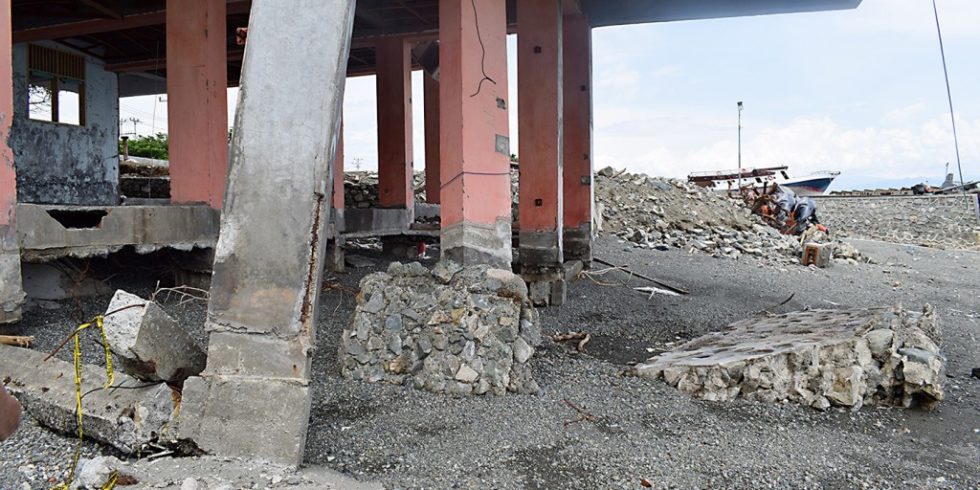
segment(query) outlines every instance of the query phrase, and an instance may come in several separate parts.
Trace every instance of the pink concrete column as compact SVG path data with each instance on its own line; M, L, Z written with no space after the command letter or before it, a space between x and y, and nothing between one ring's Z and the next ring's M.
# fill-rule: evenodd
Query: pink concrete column
M440 136L439 121L439 81L424 73L423 77L424 91L424 121L425 153L426 163L425 167L426 187L426 203L440 204L440 155L439 140Z
M217 209L221 209L227 176L228 161L226 0L167 0L166 16L167 80L171 190L171 200L176 203L206 203Z
M560 0L521 0L517 5L518 35L518 94L519 104L518 125L520 140L518 156L520 163L519 197L520 253L521 273L528 282L531 299L537 304L560 304L564 301L562 225L563 210L562 143L563 136L562 121L562 11Z
M11 0L0 0L0 324L19 321L24 297L21 280L19 245L16 233L15 216L17 201L16 177L13 152L7 143L14 114L12 89Z
M453 0L439 0L440 53L439 112L440 116L441 240L442 257L464 264L487 264L507 269L511 268L511 195L510 188L506 32L506 0L483 0L476 2Z
M564 260L581 260L587 263L592 261L592 219L594 196L593 186L592 145L591 28L583 16L565 16L563 20L563 155L564 194L563 245Z
M413 148L412 143L411 58L410 46L403 39L395 37L384 37L378 40L376 51L377 74L376 78L377 98L379 189L379 203L382 208L413 208L414 198L412 187Z
M336 143L334 167L333 172L334 179L333 186L332 207L336 210L343 210L345 206L344 191L344 180L345 176L344 165L344 144L343 121L341 121Z

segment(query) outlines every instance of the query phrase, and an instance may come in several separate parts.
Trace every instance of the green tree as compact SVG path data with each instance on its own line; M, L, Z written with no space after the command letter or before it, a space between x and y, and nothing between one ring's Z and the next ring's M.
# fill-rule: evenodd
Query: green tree
M169 159L168 146L168 135L163 133L138 137L129 139L128 146L130 156L167 160ZM122 144L122 140L119 143L119 153L123 154Z

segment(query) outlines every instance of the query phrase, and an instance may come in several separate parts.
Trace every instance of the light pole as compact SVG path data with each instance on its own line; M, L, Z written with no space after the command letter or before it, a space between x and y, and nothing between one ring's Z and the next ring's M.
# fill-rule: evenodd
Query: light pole
M743 104L742 100L737 102L738 116L738 190L739 194L741 193L742 179L742 173L741 150L741 115L743 108Z

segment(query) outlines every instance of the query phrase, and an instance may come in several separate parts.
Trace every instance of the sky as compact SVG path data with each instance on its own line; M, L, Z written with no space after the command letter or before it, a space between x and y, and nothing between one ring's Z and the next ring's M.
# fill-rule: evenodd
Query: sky
M654 175L683 178L692 171L736 169L738 158L737 102L742 100L742 158L744 167L789 165L791 177L822 170L836 170L842 173L831 189L853 189L943 182L946 162L956 172L956 156L932 4L930 0L864 0L857 10L704 20L598 28L593 30L594 168L611 166ZM976 63L980 45L980 0L937 0L955 111L964 179L980 180L980 64ZM377 169L375 77L348 78L345 96L345 165L347 169ZM121 122L122 133L166 131L166 96L121 98L121 119L137 118L139 123ZM422 73L413 73L414 143L416 170L424 169ZM516 37L508 37L511 148L517 149ZM233 113L237 89L229 89L229 122Z

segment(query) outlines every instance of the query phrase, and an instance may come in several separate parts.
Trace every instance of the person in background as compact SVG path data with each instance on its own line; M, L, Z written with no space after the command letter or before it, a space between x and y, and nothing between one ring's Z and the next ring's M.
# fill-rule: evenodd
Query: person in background
M0 384L0 441L5 440L15 432L19 424L21 415L22 408L19 402L13 396L9 395L2 384Z

